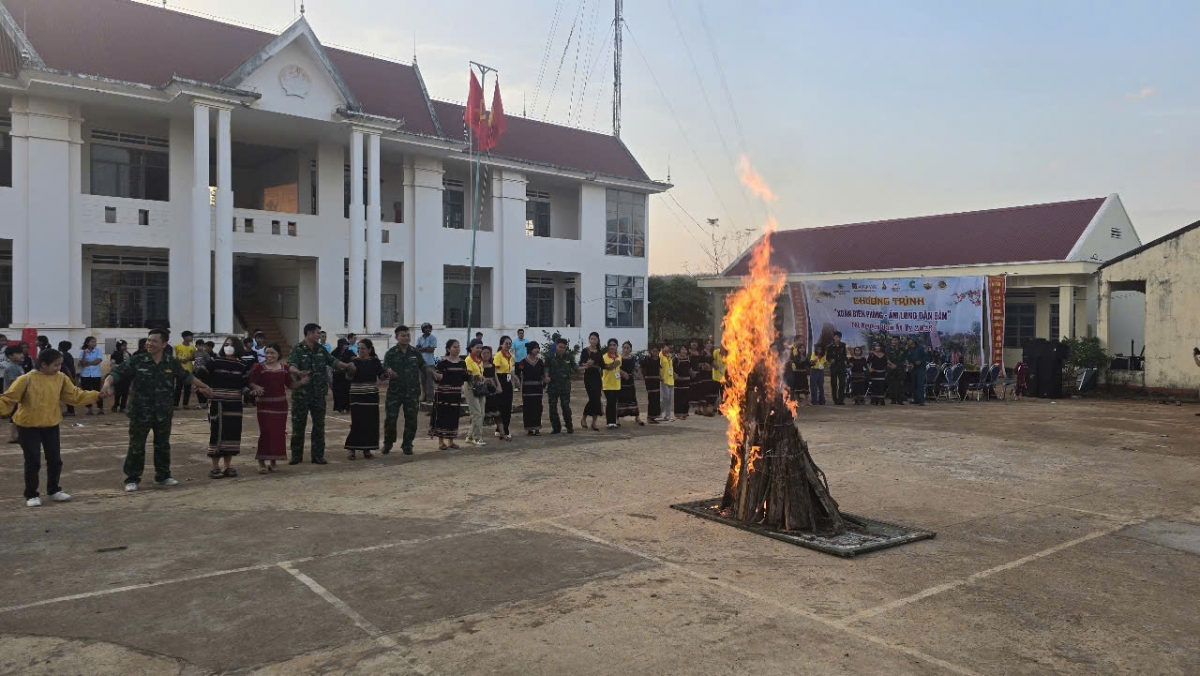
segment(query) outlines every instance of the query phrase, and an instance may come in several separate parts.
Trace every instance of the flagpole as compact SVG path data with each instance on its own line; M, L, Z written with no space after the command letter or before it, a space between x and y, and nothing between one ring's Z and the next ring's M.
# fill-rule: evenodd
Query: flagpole
M467 320L467 330L466 341L468 346L472 340L473 324L474 320L473 313L474 287L476 262L477 236L480 216L479 199L479 186L482 154L475 148L472 125L467 125L469 142L474 158L473 202L472 215L472 241L468 291ZM469 66L478 68L481 75L480 91L485 91L486 76L488 72L493 72L497 70L483 64L471 61Z

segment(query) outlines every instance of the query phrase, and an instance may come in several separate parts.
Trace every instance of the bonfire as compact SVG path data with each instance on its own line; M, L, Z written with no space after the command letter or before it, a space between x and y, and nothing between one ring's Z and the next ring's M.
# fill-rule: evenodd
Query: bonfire
M746 523L783 531L803 531L827 535L860 529L857 521L842 515L830 494L825 476L812 459L794 420L799 406L783 385L782 362L771 349L776 337L774 318L776 302L786 280L783 271L771 264L771 237L778 223L769 217L763 235L750 254L750 272L743 286L727 299L722 344L726 357L726 387L721 410L728 422L727 440L731 463L720 507L722 515ZM745 159L740 166L743 183L766 202L775 200L774 195Z

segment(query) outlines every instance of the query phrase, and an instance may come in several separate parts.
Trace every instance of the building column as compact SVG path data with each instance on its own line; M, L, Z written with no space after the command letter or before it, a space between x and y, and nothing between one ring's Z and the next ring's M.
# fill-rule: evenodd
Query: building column
M412 226L413 240L411 265L413 272L413 298L412 309L415 325L428 322L435 326L442 326L444 319L444 289L443 212L443 165L441 159L418 155L413 158L413 175Z
M365 328L364 313L364 254L365 242L363 188L363 132L354 128L351 132L350 155L350 183L351 195L349 219L350 223L349 262L348 268L349 280L348 300L349 304L348 327L351 332L363 332Z
M1060 285L1058 301L1059 309L1059 336L1060 340L1065 340L1073 336L1073 331L1074 287L1067 285Z
M233 330L233 259L232 242L233 220L233 194L231 182L231 110L223 107L217 109L218 130L217 145L217 174L214 276L215 291L214 314L214 331L220 334L230 334Z
M366 226L367 230L366 253L366 322L367 332L371 334L382 333L381 313L382 291L382 248L380 177L380 146L381 136L377 133L367 133L367 153L368 193Z
M193 104L193 183L191 213L192 278L191 282L192 300L191 330L204 333L212 331L210 314L212 273L210 260L211 242L211 217L209 175L210 169L209 145L210 133L209 106L197 102Z
M415 248L416 244L415 203L415 170L413 166L411 156L405 156L403 163L403 223L409 227L413 234L410 240L410 254L402 266L403 278L403 320L415 333L417 329L416 300L416 287L415 260L417 252Z

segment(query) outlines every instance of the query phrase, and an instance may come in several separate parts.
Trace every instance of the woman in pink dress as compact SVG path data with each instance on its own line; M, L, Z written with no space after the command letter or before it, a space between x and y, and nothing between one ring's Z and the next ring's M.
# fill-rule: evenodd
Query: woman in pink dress
M276 460L288 460L286 426L289 408L286 391L303 385L308 380L293 381L285 365L280 361L281 353L278 344L265 347L265 362L254 365L250 373L251 390L256 397L258 421L260 432L256 456L260 474L276 471Z

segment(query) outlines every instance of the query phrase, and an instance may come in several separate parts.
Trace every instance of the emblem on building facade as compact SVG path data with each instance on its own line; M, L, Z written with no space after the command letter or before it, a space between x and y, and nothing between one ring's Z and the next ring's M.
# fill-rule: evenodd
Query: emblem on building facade
M295 65L287 65L279 72L279 83L286 95L301 98L305 98L311 89L311 79L307 72L299 66Z

